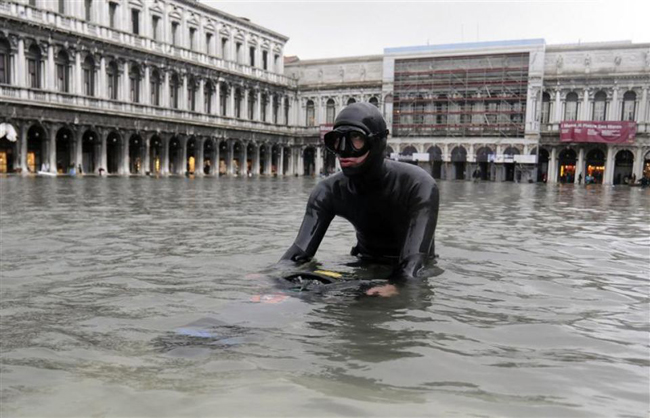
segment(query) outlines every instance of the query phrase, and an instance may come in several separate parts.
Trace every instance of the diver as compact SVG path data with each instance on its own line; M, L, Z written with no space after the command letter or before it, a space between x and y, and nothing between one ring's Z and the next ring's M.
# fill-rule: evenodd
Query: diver
M434 235L438 216L439 194L435 180L425 171L417 166L385 159L388 132L384 118L376 107L369 103L354 103L346 107L338 114L332 131L327 133L324 138L325 148L338 157L342 171L319 182L310 195L301 227L293 244L281 258L281 262L291 261L297 263L309 262L315 254L333 218L339 216L349 221L355 227L357 242L350 254L370 263L391 263L394 267L386 285L374 287L366 291L367 295L391 296L398 293L398 287L417 277L422 268L434 258Z

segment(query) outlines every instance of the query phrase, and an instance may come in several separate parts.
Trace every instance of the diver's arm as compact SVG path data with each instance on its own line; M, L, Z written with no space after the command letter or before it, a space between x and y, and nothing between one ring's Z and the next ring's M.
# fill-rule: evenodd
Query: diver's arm
M315 254L334 216L333 210L331 210L332 204L332 194L323 182L320 182L313 191L308 201L303 221L298 234L292 246L285 252L280 261L292 261L298 263L308 262Z
M437 186L433 178L427 176L416 183L410 194L409 203L409 222L404 242L400 254L399 263L390 281L398 281L415 277L420 269L424 266L428 259L434 255L434 237L437 221L439 202L439 195Z

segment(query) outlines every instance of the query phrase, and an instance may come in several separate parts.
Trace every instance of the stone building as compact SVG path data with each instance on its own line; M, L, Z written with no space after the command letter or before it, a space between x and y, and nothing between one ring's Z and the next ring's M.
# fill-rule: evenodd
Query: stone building
M0 2L0 120L18 133L17 141L0 140L0 170L7 171L65 173L73 169L84 173L145 174L184 174L189 171L198 174L302 174L302 157L309 132L299 123L296 82L284 75L284 47L288 38L243 19L226 14L191 0L150 1L130 0L17 0ZM313 128L311 138L318 139Z
M191 0L13 0L0 3L0 136L0 162L0 172L65 173L70 171L130 175L156 174L237 175L314 175L337 170L336 159L319 145L323 134L330 129L337 113L350 103L365 101L375 104L383 113L390 127L389 157L421 165L436 178L466 180L521 181L621 183L650 174L650 45L621 42L548 46L542 39L389 48L381 55L311 60L283 56L288 38L242 18L235 17ZM630 133L612 138L618 128Z

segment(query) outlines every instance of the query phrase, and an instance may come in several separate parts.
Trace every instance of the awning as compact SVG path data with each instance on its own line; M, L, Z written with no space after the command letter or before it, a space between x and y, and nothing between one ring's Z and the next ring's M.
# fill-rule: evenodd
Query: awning
M0 124L0 139L6 137L9 141L13 142L16 142L17 138L17 133L15 129L11 124L7 123L4 123Z

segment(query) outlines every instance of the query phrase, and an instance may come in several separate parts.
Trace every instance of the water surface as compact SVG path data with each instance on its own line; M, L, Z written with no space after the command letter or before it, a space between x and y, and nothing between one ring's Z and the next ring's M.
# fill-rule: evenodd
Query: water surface
M3 417L311 416L647 417L649 401L649 334L650 190L624 187L549 186L533 184L441 182L441 209L437 233L438 273L393 299L359 298L336 295L308 298L294 297L277 304L253 303L251 297L275 291L269 281L243 277L273 265L295 238L314 179L178 178L0 178L1 264L1 412ZM324 267L351 272L349 250L354 243L353 229L343 220L334 221L317 255ZM214 322L209 339L182 335L174 331L203 317Z

